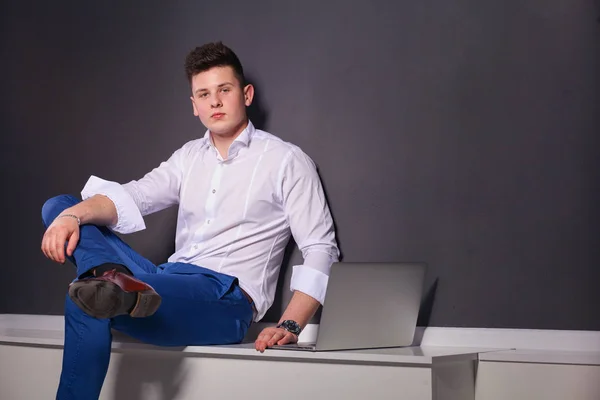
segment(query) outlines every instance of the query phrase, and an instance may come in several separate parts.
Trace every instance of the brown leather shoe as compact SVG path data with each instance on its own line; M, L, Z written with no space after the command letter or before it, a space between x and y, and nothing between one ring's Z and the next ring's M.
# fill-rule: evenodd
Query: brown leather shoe
M129 275L111 269L99 277L92 277L79 280L70 284L69 289L69 295L73 302L88 314L96 318L111 318L120 315L128 314L134 317L146 317L155 313L161 303L161 298L151 286ZM126 293L137 293L137 301L130 313L125 300Z

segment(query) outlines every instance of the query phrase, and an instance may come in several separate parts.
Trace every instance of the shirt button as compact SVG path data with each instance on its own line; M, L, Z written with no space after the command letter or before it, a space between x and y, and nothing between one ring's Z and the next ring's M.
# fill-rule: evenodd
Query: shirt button
M211 220L207 220L207 224L210 224Z
M216 193L216 189L213 189L212 192L214 195Z
M198 245L197 244L193 246L193 249L196 250L198 249Z

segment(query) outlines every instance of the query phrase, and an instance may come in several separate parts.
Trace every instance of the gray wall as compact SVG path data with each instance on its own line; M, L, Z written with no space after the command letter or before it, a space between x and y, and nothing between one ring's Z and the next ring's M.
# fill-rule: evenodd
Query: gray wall
M170 2L171 7L162 2L3 2L0 17L1 40L0 83L3 254L0 284L0 313L61 314L66 285L75 276L71 266L57 266L44 259L38 248L43 231L39 209L47 197L62 193L78 194L90 174L121 182L140 177L186 141L203 134L204 129L192 113L182 66L184 55L194 46L221 39L237 52L258 92L258 103L251 112L258 126L302 147L318 164L332 208L345 261L424 261L428 263L427 291L420 323L435 326L507 327L600 330L599 289L600 163L598 129L600 125L599 2L581 0L445 1L382 2L306 1L292 5L283 2ZM158 264L172 252L175 209L148 217L148 230L126 237L133 247ZM268 319L275 320L287 298L286 290Z

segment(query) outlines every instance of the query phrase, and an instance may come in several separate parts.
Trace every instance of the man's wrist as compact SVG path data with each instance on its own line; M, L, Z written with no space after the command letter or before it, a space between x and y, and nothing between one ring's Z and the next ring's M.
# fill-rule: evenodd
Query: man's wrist
M63 213L65 214L61 214L55 219L64 218L62 217L67 217L75 219L79 227L81 225L81 221L79 217L74 214L70 213Z

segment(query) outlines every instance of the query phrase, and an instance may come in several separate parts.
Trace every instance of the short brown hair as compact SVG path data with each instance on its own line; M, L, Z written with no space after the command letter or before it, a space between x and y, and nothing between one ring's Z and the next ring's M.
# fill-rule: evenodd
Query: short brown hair
M237 79L242 87L246 84L242 66L236 54L228 47L220 42L208 43L194 49L187 55L185 62L185 69L188 81L191 83L192 78L199 73L206 71L214 67L222 67L229 66L233 69Z

